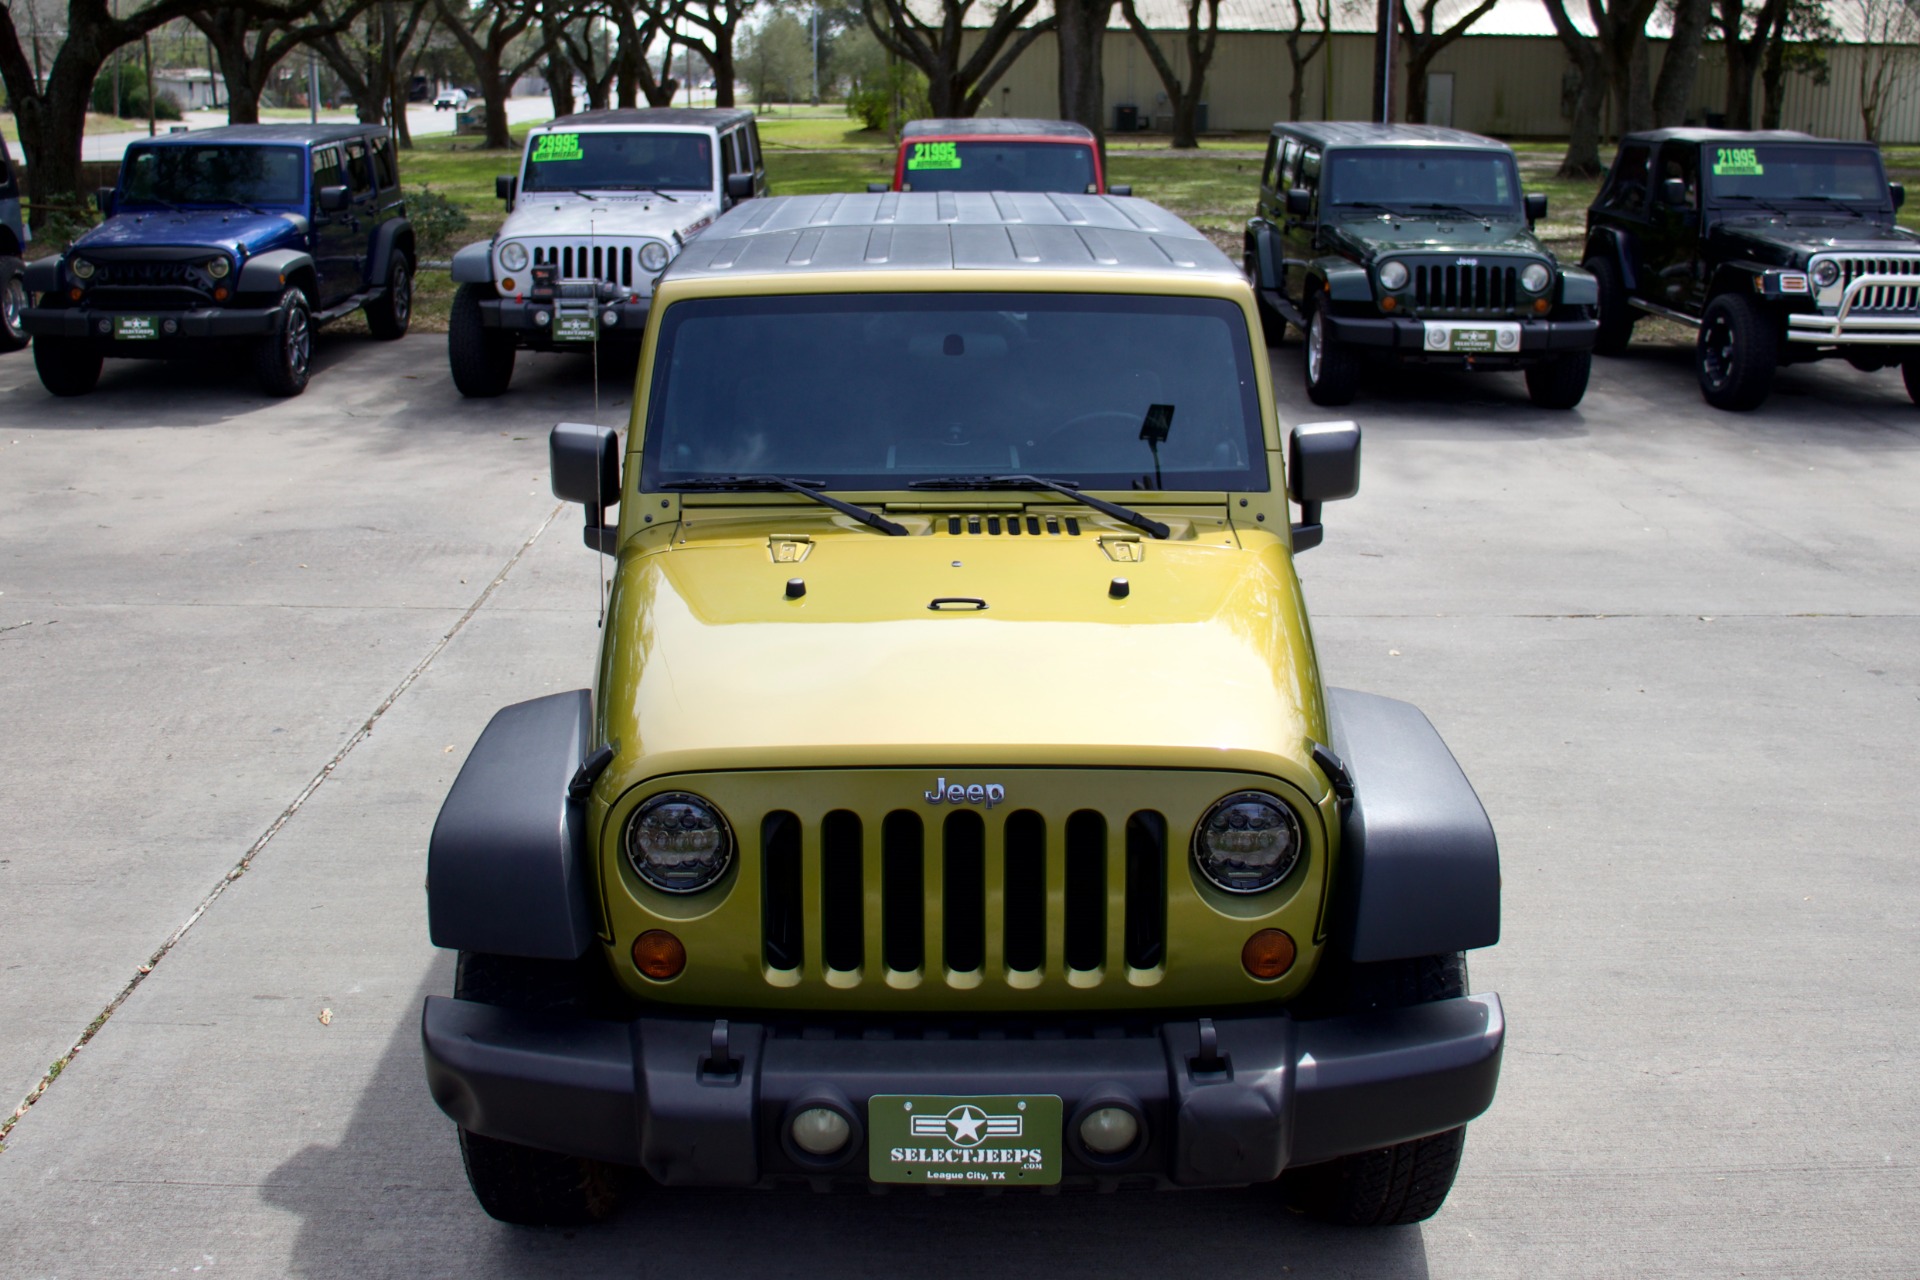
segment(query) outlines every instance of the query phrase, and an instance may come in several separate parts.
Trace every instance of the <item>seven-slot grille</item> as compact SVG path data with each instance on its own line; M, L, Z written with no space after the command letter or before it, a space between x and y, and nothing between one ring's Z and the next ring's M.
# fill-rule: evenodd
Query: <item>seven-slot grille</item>
M1846 255L1832 257L1841 270L1840 284L1843 297L1847 287L1862 276L1898 276L1910 279L1912 284L1876 284L1863 287L1852 308L1856 312L1920 312L1920 257Z
M1045 516L1012 514L996 515L969 514L964 515L948 515L943 526L936 523L936 529L944 527L946 534L955 536L978 535L1081 536L1081 524L1077 517L1061 517L1051 514Z
M635 287L636 275L643 287L647 284L647 273L637 263L639 245L631 243L597 242L532 245L532 262L536 265L557 264L559 280L596 280L629 289Z
M1498 264L1420 263L1412 266L1414 306L1424 314L1510 314L1516 309L1518 267Z
M196 264L184 261L95 260L96 273L93 282L94 287L173 287L200 288L202 276Z

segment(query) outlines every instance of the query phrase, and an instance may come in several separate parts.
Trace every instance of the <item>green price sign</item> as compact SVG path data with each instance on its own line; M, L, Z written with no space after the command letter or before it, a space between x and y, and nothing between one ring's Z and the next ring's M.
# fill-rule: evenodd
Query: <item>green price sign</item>
M537 137L531 159L535 163L557 161L576 161L583 158L579 134L571 133L551 133Z
M963 165L955 142L927 142L915 143L907 163L908 170L959 170Z
M1712 172L1716 176L1764 176L1764 168L1758 160L1755 148L1724 148L1717 148Z

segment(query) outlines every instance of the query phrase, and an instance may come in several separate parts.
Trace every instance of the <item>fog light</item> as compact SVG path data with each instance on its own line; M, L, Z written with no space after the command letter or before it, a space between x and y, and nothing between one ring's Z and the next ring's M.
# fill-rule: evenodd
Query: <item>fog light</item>
M163 332L169 335L175 334L178 330L178 323L170 318L162 322Z
M1125 1108L1109 1106L1093 1110L1080 1122L1079 1133L1082 1142L1091 1152L1101 1156L1116 1156L1130 1149L1138 1139L1140 1130L1139 1121L1133 1113Z
M649 930L638 936L632 945L632 957L637 970L646 977L656 981L665 981L676 977L684 970L687 958L684 945L675 935L663 930Z
M109 321L104 319L98 322L97 331L103 335L111 333L111 325Z
M1498 333L1497 342L1498 347L1503 350L1512 350L1518 348L1519 334L1510 330L1503 330Z
M616 310L609 308L603 314L602 319L604 324L608 326L612 326L617 325L619 317Z
M1270 980L1280 977L1290 969L1296 957L1296 947L1290 936L1279 929L1263 929L1252 935L1243 947L1242 960L1246 971L1255 979Z
M546 327L551 321L551 317L550 313L544 310L536 310L533 317L537 327Z
M795 1115L790 1127L790 1134L795 1145L808 1154L821 1157L830 1156L842 1150L850 1140L852 1131L848 1120L836 1110L825 1107L811 1107Z
M1448 341L1447 331L1441 328L1429 328L1426 335L1426 345L1431 348L1438 349L1444 349Z

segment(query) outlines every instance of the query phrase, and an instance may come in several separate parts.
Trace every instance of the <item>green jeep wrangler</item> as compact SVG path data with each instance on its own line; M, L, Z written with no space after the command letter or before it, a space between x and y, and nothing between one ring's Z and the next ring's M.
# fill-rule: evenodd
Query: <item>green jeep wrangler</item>
M1306 390L1317 405L1342 405L1352 400L1369 359L1480 370L1523 369L1530 399L1543 408L1571 409L1585 394L1598 325L1596 284L1584 269L1562 267L1532 231L1548 207L1544 194L1523 194L1512 149L1488 137L1435 126L1330 122L1275 124L1265 154L1257 212L1246 225L1244 260L1275 342L1290 323L1306 335Z
M432 941L460 952L453 996L426 999L422 1035L431 1094L453 1120L478 1203L511 1223L560 1223L599 1215L624 1186L1274 1187L1275 1201L1359 1225L1413 1222L1434 1213L1452 1185L1467 1124L1492 1102L1505 1030L1497 996L1469 994L1463 952L1498 941L1500 878L1494 833L1471 787L1428 720L1404 702L1322 686L1292 555L1320 541L1322 504L1357 491L1360 432L1349 422L1281 427L1251 289L1233 264L1186 224L1145 201L1083 194L893 193L772 198L739 205L685 247L656 289L628 431L564 423L550 437L554 492L586 506L586 544L615 559L595 685L501 710L466 759L430 837L428 909Z

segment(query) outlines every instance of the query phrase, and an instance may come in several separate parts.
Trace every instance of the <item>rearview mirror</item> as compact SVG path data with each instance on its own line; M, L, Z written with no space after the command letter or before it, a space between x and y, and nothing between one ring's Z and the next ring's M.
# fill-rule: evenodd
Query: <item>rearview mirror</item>
M1294 188L1287 191L1285 198L1285 209L1288 216L1307 217L1312 211L1312 192L1304 188Z
M496 180L496 196L511 206L517 197L517 175L497 175Z
M115 187L100 187L95 194L95 203L103 217L112 217L115 200Z
M562 500L584 504L587 512L583 539L587 546L612 555L618 530L605 524L605 508L619 504L621 493L620 461L617 432L611 427L577 423L558 423L552 430L549 441L551 484L554 495Z
M1324 536L1320 509L1324 502L1350 498L1358 492L1361 442L1360 428L1352 420L1299 424L1290 432L1287 472L1288 493L1301 507L1301 521L1291 527L1293 551L1300 552L1320 544Z
M348 189L343 185L320 186L316 194L318 208L324 213L337 213L346 210L349 202Z
M1687 204L1687 186L1685 180L1678 178L1668 178L1662 182L1660 190L1663 203L1672 206L1682 206Z
M1894 182L1888 182L1889 190L1894 210L1898 210L1903 207L1906 196L1906 189L1902 183Z
M1548 196L1543 193L1527 193L1524 197L1524 205L1526 217L1530 224L1545 218L1548 210Z
M726 194L731 200L739 201L752 198L754 194L754 180L751 174L742 173L727 176L726 185Z

